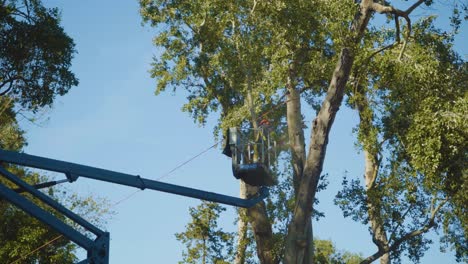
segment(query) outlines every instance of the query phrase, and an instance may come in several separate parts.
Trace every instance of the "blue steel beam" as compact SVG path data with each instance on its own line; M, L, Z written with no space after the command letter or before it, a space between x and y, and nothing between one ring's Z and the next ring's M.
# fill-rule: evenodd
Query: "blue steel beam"
M70 180L66 179L61 179L63 180L51 181L45 182L37 184L32 185L35 189L39 189L48 188L56 185L59 184L67 182L70 182ZM25 192L25 190L21 188L17 188L13 190L16 192L19 193Z
M0 174L2 175L17 185L22 189L32 194L39 199L67 217L83 227L98 236L104 235L104 232L87 221L66 208L48 196L22 180L1 166L0 167Z
M87 252L87 259L90 264L109 264L109 245L110 239L108 231L101 236L97 237L93 244L93 248Z
M137 176L88 166L41 157L20 153L2 150L0 148L0 161L41 169L64 173L70 177L82 176L82 177L114 183L144 189L150 189L199 199L216 202L224 204L247 208L251 207L268 196L268 188L261 188L258 196L250 199L242 199L235 197L195 189L161 182L143 178Z
M27 199L0 183L0 197L2 197L6 200L15 205L27 213L53 228L57 231L77 244L87 250L92 250L94 242L82 234L72 228L55 217L55 216L39 207Z

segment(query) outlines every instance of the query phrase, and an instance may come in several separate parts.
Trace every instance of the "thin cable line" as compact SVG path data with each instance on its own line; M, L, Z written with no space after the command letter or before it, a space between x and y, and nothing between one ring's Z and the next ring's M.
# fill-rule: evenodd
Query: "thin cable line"
M156 178L155 180L160 180L168 176L172 173L189 163L207 152L218 145L221 141L218 141L213 145L199 153L187 160L178 165L168 172ZM25 255L21 256L16 260L10 263L10 264L14 264L23 259L31 255L45 247L53 243L62 237L64 235L60 235L47 242L35 249ZM123 198L119 200L110 206L109 210L110 209L120 204L134 196L134 195L143 190L136 190Z
M222 140L220 140L213 145L206 149L189 159L183 162L165 174L157 178L156 179L156 180L160 180L170 175L170 174L184 166L194 160L207 152L218 145L218 144L222 142Z
M156 180L160 180L168 176L172 173L177 170L199 157L218 145L224 140L220 140L208 148L199 153L187 160L178 165L168 172L154 179ZM64 235L60 235L55 238L49 241L25 255L22 256L10 264L16 263L20 260L34 253L61 238ZM142 190L136 190L118 201L112 205L111 205L109 209L112 208L129 199ZM266 116L270 112L276 109L280 106L290 101L291 100L286 100L281 103L275 106L259 115L257 122L261 118ZM286 93L279 99L281 100L288 94Z
M204 150L187 160L181 163L168 172L154 179L155 180L160 180L167 177L174 172L189 163L207 152L218 145L223 140L220 140L213 145ZM136 190L123 198L116 202L112 207L124 202L132 197L137 193L143 191L141 190Z

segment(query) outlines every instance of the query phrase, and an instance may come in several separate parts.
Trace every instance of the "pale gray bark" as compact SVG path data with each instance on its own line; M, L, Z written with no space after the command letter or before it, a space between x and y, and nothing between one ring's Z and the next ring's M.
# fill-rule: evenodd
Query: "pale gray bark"
M354 49L356 44L359 43L366 28L371 14L370 5L373 1L361 1L361 11L353 23L351 31L356 33L349 46L342 49L329 86L326 97L317 116L313 122L308 155L305 164L303 174L300 180L293 217L289 226L288 233L286 240L286 249L284 262L287 264L302 264L304 260L307 246L304 242L307 236L308 231L307 224L310 220L311 216L313 203L317 189L319 179L321 174L327 146L329 133L342 101L346 84L348 80L354 60Z
M287 83L287 99L286 103L289 146L292 160L291 161L293 169L293 184L295 196L297 196L300 180L302 178L306 156L305 147L304 129L301 110L300 94L293 80L294 76L293 70L290 70L290 76ZM312 222L310 218L307 224L307 230L305 239L306 247L303 260L304 264L312 263L314 254Z
M343 97L345 85L349 76L354 57L350 49L343 49L340 55L340 60L333 74L332 80L325 100L322 105L321 109L313 122L311 138L311 143L305 165L303 174L301 178L296 198L295 208L293 213L293 217L289 226L286 242L285 264L303 264L307 246L306 240L308 231L307 224L310 220L312 211L312 207L325 156L329 132Z
M379 165L378 165L376 157L367 150L364 150L365 160L365 174L366 190L368 197L367 203L369 220L370 225L372 233L372 240L377 246L379 250L387 251L389 247L389 243L385 229L383 225L383 220L381 214L381 208L377 205L380 201L380 197L376 197L372 195L372 190L375 186L374 184L378 174ZM391 264L389 253L384 253L380 258L380 264Z
M371 0L362 0L360 3L360 10L353 22L350 32L355 35L345 41L348 45L342 49L328 88L326 97L317 116L313 122L308 155L304 167L303 175L300 180L293 217L290 224L286 241L285 264L302 264L305 257L306 247L307 246L304 242L307 236L307 224L311 216L313 203L317 189L319 179L321 174L327 146L329 133L334 121L337 112L341 104L344 93L345 86L349 77L352 66L354 62L354 53L361 41L363 35L367 27L371 16L373 12L385 13L394 15L396 20L400 17L404 17L408 23L408 35L411 30L409 15L415 8L424 2L423 0L418 1L405 11L398 10L392 7L384 6ZM378 256L380 257L385 254L384 252Z
M302 177L306 156L305 149L305 142L303 124L301 110L301 106L300 95L295 86L292 82L292 80L288 80L287 93L287 100L286 104L287 112L288 138L289 136L289 146L291 153L292 158L293 174L293 181L295 194L297 194L299 187L300 180Z

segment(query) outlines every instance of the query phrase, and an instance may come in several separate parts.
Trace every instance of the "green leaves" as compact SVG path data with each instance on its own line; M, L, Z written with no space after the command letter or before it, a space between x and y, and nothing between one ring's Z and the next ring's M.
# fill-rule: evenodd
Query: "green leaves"
M78 81L70 69L73 56L75 52L73 40L65 33L59 23L59 17L58 10L44 8L40 1L26 0L24 5L15 0L10 0L3 3L0 7L0 35L4 37L0 38L0 95L8 95L23 107L29 110L36 111L41 107L51 105L56 95L65 95L71 87L77 85ZM25 11L26 5L29 9Z
M44 7L39 0L9 0L0 2L0 148L9 150L20 151L26 144L23 130L19 127L17 117L24 110L38 111L40 108L51 105L56 96L66 94L71 87L77 85L78 81L70 69L73 56L75 52L73 40L66 34L60 24L59 9L49 9ZM0 263L9 263L17 261L17 263L74 263L78 260L75 255L76 245L68 240L62 237L48 226L1 199L0 202ZM103 217L109 214L107 210L108 206L105 201L89 197L79 197L75 195L69 195L55 188L48 188L47 193L54 199L61 201L66 205L95 224L102 225L106 222ZM30 184L48 181L49 177L16 167L11 166L7 168ZM38 205L49 211L62 221L69 222L66 218L60 215L30 195L23 194ZM17 188L0 176L1 183L12 188ZM38 251L30 253L52 239L52 243Z
M369 49L358 56L352 93L349 103L358 109L361 121L358 130L358 141L367 154L366 168L370 167L367 162L372 163L378 171L377 178L374 185L366 186L366 191L359 182L345 180L343 191L339 192L335 201L342 209L344 214L364 223L368 221L380 222L389 242L389 246L405 237L391 253L392 259L398 259L405 250L411 259L417 262L431 242L420 234L416 236L407 236L411 231L442 227L436 223L444 223L442 239L455 248L459 259L466 257L466 241L467 225L466 212L460 206L468 202L466 195L467 182L465 165L467 158L467 135L468 128L466 124L468 75L466 63L452 49L452 36L434 27L434 17L426 17L413 25L413 37L409 43L390 46L383 52L374 53ZM373 30L367 37L365 44L374 47L387 45L389 32ZM376 238L377 228L370 233ZM370 175L365 175L367 184ZM443 205L442 209L434 209Z
M341 251L337 250L335 246L331 240L326 240L314 239L315 254L314 259L314 263L321 264L356 264L360 263L363 259L362 255L360 254L351 253L346 251Z
M218 127L222 128L243 123L251 118L245 101L249 87L253 87L254 103L257 112L262 112L284 89L290 70L294 68L294 82L310 89L309 99L322 91L324 83L332 69L329 61L331 54L327 47L327 34L322 32L318 18L320 8L329 8L320 1L275 1L271 3L255 1L238 1L230 3L212 0L187 2L173 1L140 1L143 20L158 28L159 32L155 38L155 45L163 51L162 56L154 61L151 76L157 80L156 95L168 88L172 90L182 89L187 92L187 102L182 109L191 114L195 121L204 124L208 114L220 111L222 118Z
M215 129L223 130L231 126L251 126L258 114L267 112L279 135L284 134L285 112L281 98L286 94L286 86L301 92L301 97L316 111L334 70L334 61L342 47L354 42L356 32L350 32L351 24L359 10L359 5L353 1L230 1L154 1L140 0L142 19L159 30L154 43L162 52L162 56L155 59L151 73L157 84L156 92L183 90L188 100L182 109L190 114L197 123L204 124L209 114L220 115ZM435 28L433 17L427 17L413 25L412 38L403 43L395 43L397 31L388 27L371 27L352 48L355 55L354 76L348 86L349 105L359 108L362 122L358 129L358 140L378 169L382 170L368 191L357 181L344 182L345 188L336 200L347 216L365 223L369 220L369 201L373 202L382 219L382 224L392 242L407 231L422 226L427 218L431 199L442 200L451 195L451 203L461 205L460 190L466 185L460 175L466 156L466 126L462 120L466 113L466 88L466 65L452 49L452 36ZM406 250L417 261L429 242L419 237L408 241L395 251L395 256ZM277 196L289 206L275 213L286 218L292 198L280 190ZM275 209L273 202L267 205L269 213L274 217Z
M217 203L203 201L197 208L191 207L189 209L190 215L192 218L191 222L186 226L186 230L184 232L175 234L177 239L183 243L186 247L182 254L184 259L178 263L211 263L216 264L231 263L234 257L233 246L234 241L231 233L224 232L218 227L217 222L221 212L226 210Z
M27 214L4 200L0 200L0 240L3 242L0 245L0 263L11 263L18 260L18 263L51 263L55 264L70 263L75 263L77 260L75 253L77 246L69 240L63 237L56 239L60 234L45 224ZM54 199L58 200L67 207L96 225L101 226L105 223L104 218L109 215L107 202L96 198L86 197L80 197L76 195L67 195L62 189L54 188L48 188L48 195ZM17 167L11 166L7 169L30 184L35 184L48 181L51 178ZM74 223L44 204L42 202L28 194L23 194L29 199L61 220L73 226L78 227ZM12 188L17 188L11 183L0 177L0 183ZM34 250L46 243L55 240L44 248L29 254Z

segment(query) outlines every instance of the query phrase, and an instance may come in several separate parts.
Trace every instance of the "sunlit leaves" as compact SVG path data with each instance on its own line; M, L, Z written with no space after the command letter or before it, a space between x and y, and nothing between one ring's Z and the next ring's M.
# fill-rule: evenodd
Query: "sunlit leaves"
M427 221L438 205L444 205L435 218L436 228L441 228L440 223L444 223L442 239L456 248L457 257L461 259L466 255L466 218L463 204L467 204L466 189L467 183L465 167L468 129L466 125L468 74L466 63L452 49L453 36L434 27L434 17L426 17L414 24L412 39L407 44L397 43L382 52L372 53L373 49L358 56L353 95L348 102L352 105L361 105L365 102L368 108L360 109L361 124L358 129L358 140L362 147L372 154L380 169L375 185L364 193L360 184L345 182L344 190L340 192L336 200L342 208L345 215L359 221L366 222L366 203L370 201L379 209L379 216L384 225L390 244L413 230L417 230L429 224ZM392 258L397 260L405 252L412 260L417 261L431 242L422 236L415 236L401 244L392 254ZM388 39L392 34L374 31L366 40L367 45L382 47L389 44Z
M332 40L327 28L321 27L320 12L324 10L332 10L328 3L320 1L274 1L270 3L259 1L239 1L228 3L221 1L193 1L189 2L169 1L140 1L142 18L159 29L154 44L161 49L162 55L154 60L151 76L157 80L156 94L168 88L172 90L181 89L186 90L188 102L182 109L189 112L195 120L203 124L208 114L220 111L222 118L218 127L226 127L240 124L250 117L245 100L248 87L253 87L255 110L260 112L278 102L273 102L283 91L291 69L294 69L294 80L298 85L309 89L308 99L323 91L331 69L330 57L334 54L330 49ZM328 24L337 23L344 9L339 12L331 13ZM348 8L355 5L348 2L341 4L340 8Z
M363 258L361 254L357 254L344 251L339 251L335 246L331 240L326 240L314 239L315 254L314 259L314 263L321 264L357 264L361 262Z

